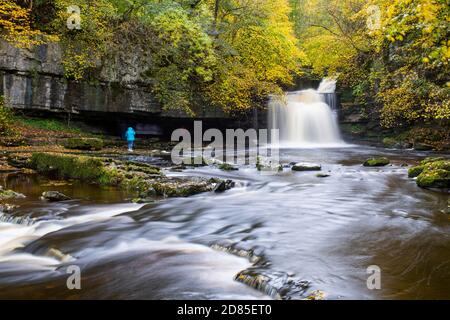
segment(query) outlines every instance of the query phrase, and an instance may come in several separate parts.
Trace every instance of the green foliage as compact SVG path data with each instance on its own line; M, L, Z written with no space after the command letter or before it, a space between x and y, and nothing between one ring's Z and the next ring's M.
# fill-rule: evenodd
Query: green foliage
M338 77L341 87L348 87L352 92L357 102L368 108L377 108L381 116L381 124L386 127L399 127L426 123L448 126L450 118L450 85L448 81L450 53L448 35L449 9L447 0L369 0L303 0L299 2L291 0L296 3L293 15L297 34L310 62L313 74Z
M45 130L62 132L77 133L81 133L82 131L81 129L75 126L69 125L63 121L54 119L34 118L22 116L15 116L15 121L32 128Z
M67 78L75 81L98 79L101 67L113 76L118 74L117 67L132 65L136 68L137 77L144 80L164 109L179 111L183 115L194 115L194 110L199 110L206 106L219 107L230 113L245 111L262 102L270 94L281 94L283 85L292 83L294 74L299 74L299 67L305 58L298 46L289 17L290 11L288 0L206 0L202 1L190 0L49 0L32 2L31 14L23 7L32 29L52 35L59 40L63 49L63 64ZM67 29L66 23L71 14L66 11L69 5L77 5L81 10L81 29ZM130 48L135 56L130 61ZM128 82L127 78L118 80Z
M22 144L22 139L20 134L14 126L14 116L10 108L5 105L3 96L0 96L0 145L9 146L16 146Z

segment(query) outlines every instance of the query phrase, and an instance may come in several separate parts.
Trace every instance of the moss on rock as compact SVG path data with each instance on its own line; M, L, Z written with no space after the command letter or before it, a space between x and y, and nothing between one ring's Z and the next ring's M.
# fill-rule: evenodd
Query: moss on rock
M41 174L62 179L75 179L100 185L117 186L121 188L138 192L143 199L147 199L150 197L186 197L200 193L213 191L222 180L218 180L197 178L183 178L167 177L161 172L160 168L144 163L99 158L84 156L76 156L63 154L41 153L34 153L29 162L29 166Z
M417 166L413 167L408 170L408 177L411 178L415 178L419 176L423 171L425 168L425 166L421 165L422 166Z
M15 192L16 191L11 190L7 190L3 189L4 188L0 186L0 200L14 199L17 198L25 198L25 196L23 194Z
M82 156L75 156L62 154L40 153L34 153L31 158L30 163L30 167L41 174L46 175L60 179L75 179L91 183L95 183L103 185L108 185L113 184L114 178L111 173L106 170L103 162L98 158Z
M411 177L417 177L416 181L418 186L423 188L450 189L450 160L446 160L443 158L427 158L421 162L422 165L415 167L411 168L407 174Z
M390 164L390 160L384 157L380 157L382 158L372 158L365 161L363 165L367 167L380 167L385 166Z
M223 163L219 165L218 168L224 171L238 171L239 169L233 165L228 163Z
M433 170L429 170L425 171L417 177L417 183L419 187L426 188L450 188L450 171L442 169L437 169Z

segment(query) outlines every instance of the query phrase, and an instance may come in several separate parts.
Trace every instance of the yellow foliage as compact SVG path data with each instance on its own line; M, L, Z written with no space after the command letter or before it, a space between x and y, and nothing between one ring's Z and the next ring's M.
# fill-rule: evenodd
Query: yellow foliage
M14 2L9 0L0 2L0 36L4 38L7 41L12 43L18 47L23 48L30 48L33 46L42 44L48 41L53 41L57 40L57 37L52 37L32 28L30 20L30 9L23 8Z

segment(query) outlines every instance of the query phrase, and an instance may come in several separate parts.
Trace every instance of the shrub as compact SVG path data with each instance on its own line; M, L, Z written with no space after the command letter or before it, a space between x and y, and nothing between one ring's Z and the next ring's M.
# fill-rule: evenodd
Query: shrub
M10 108L7 107L4 102L3 96L0 96L0 145L9 146L16 146L21 144L22 140L21 136L18 132L13 126L14 116Z

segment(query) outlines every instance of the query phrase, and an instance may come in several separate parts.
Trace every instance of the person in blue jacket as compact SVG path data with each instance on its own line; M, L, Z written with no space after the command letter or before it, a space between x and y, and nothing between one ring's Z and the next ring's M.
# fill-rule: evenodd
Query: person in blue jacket
M135 138L135 130L131 127L129 127L126 132L125 135L126 141L127 139L128 147L128 151L130 152L134 151L133 150Z

